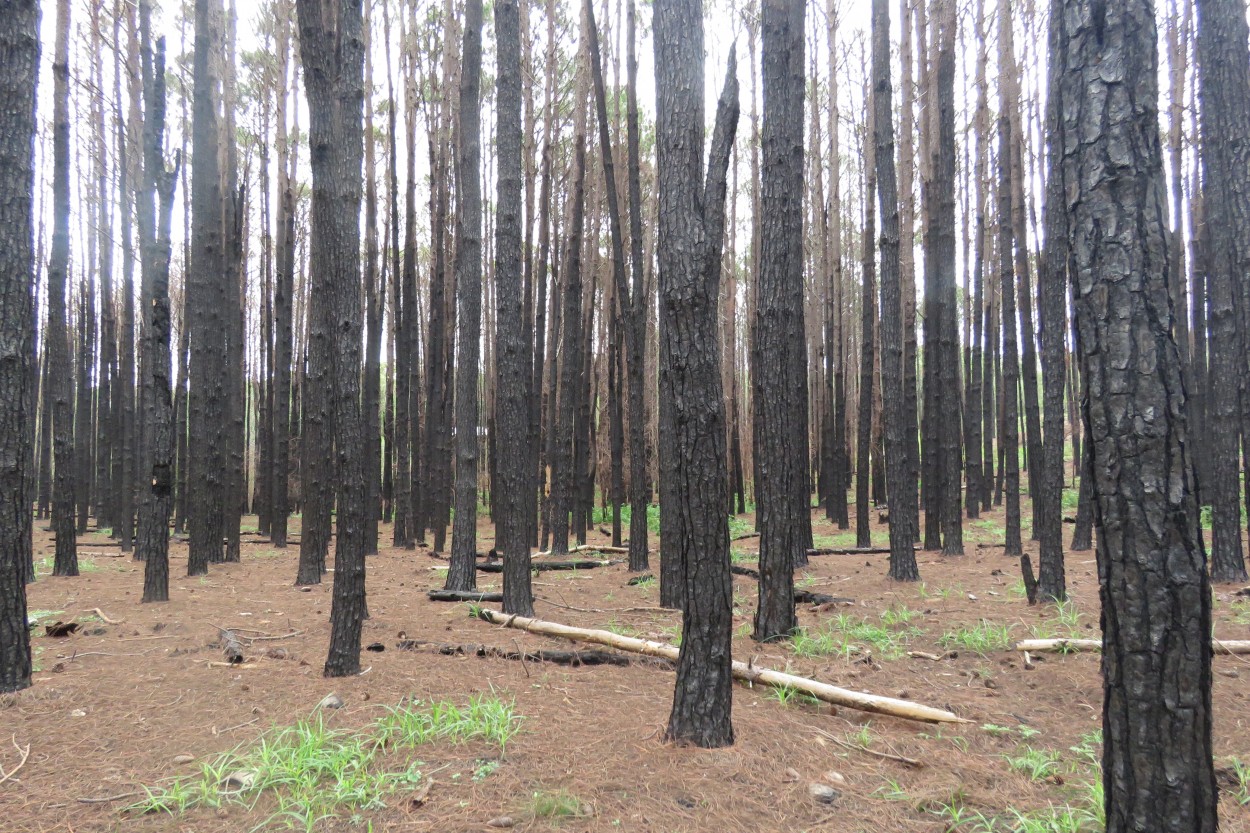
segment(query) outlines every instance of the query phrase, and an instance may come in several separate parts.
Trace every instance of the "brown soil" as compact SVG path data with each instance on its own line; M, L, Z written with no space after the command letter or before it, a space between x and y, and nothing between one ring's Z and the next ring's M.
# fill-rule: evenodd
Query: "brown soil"
M186 545L174 544L170 604L139 605L143 569L95 534L84 537L79 554L92 570L74 579L42 578L30 588L30 609L64 611L48 620L86 619L94 607L122 624L85 621L85 631L59 640L33 630L39 669L33 689L0 698L0 766L9 773L29 743L29 758L14 780L0 785L0 831L249 831L267 817L262 808L132 816L119 812L133 797L93 804L80 801L134 793L197 766L173 761L183 754L203 761L307 715L332 691L347 703L329 719L341 727L361 727L406 697L463 702L475 691L512 699L525 722L497 769L483 779L472 778L478 759L499 756L484 743L440 744L387 756L387 768L402 769L417 758L434 784L421 807L398 794L389 808L320 825L328 830L480 831L493 818L508 814L522 830L631 831L945 831L950 824L933 811L955 795L969 809L990 814L1076 800L1080 773L1036 783L1011 770L1004 757L1029 747L1063 752L1100 725L1101 687L1097 654L1037 657L1032 671L1012 649L979 654L960 648L957 659L798 657L784 644L759 645L748 638L756 582L735 576L736 656L840 685L953 709L971 724L938 727L779 699L766 690L735 687L735 746L708 752L661 743L673 686L672 672L646 665L578 667L395 650L398 638L565 650L570 644L494 627L467 616L467 605L428 602L424 590L442 585L441 562L426 550L386 550L369 560L369 609L363 641L384 643L385 652L364 654L365 674L333 681L321 676L328 636L330 581L305 593L293 586L298 546L279 553L265 543L244 545L242 564L214 566L208 578L184 578ZM885 556L820 556L802 574L804 587L857 600L855 606L799 612L802 625L818 629L840 614L877 623L889 607L918 611L910 649L941 654L941 636L988 619L1020 639L1056 620L1053 608L1029 608L1018 594L1019 564L988 544L1002 535L1001 511L966 524L967 556L955 560L919 552L922 585L889 582ZM580 626L609 628L670 640L681 620L674 612L624 610L658 605L658 585L630 586L624 564L602 569L543 573L535 577L538 616ZM1239 678L1250 675L1245 658L1215 658L1215 750L1220 767L1233 755L1250 762L1250 709ZM1067 564L1070 591L1081 614L1080 635L1097 636L1097 589L1093 552L1071 552ZM295 637L252 643L253 668L209 667L220 658L217 625ZM1232 587L1216 589L1217 636L1247 639L1250 608L1237 606ZM577 797L588 814L574 818L534 818L532 794L562 790ZM1224 831L1250 831L1250 814L1229 792L1220 799ZM866 726L871 750L920 759L921 769L839 746L828 735L855 745ZM814 514L817 546L854 544L853 534L839 533ZM831 806L813 800L808 785L829 778L840 794ZM37 524L37 559L52 554L50 534ZM734 542L735 553L755 553L757 538ZM498 590L500 576L479 574L479 587ZM478 529L483 550L490 544L491 526ZM984 724L1013 728L1009 735L981 728ZM1022 740L1020 724L1041 732ZM886 542L883 527L874 530L874 544ZM591 543L609 540L597 530Z

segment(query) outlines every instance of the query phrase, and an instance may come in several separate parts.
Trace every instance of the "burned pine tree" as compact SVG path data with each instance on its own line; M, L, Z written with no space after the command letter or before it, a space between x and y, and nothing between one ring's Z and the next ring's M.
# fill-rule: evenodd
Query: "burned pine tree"
M696 0L660 0L655 5L653 27L657 88L657 140L659 215L657 255L659 264L661 400L672 416L673 438L661 448L677 456L669 468L676 480L669 492L677 536L667 540L664 557L680 564L683 636L674 699L665 737L674 742L708 748L732 744L734 738L730 715L732 695L731 662L732 596L726 504L728 493L725 420L717 340L717 316L725 208L726 174L738 116L737 66L732 55L718 107L705 180L703 176L703 35L702 4Z
M0 459L7 461L0 469L0 692L17 691L31 686L32 660L25 588L31 567L32 520L30 485L34 476L30 446L34 427L32 389L38 377L34 370L35 319L34 298L37 271L34 250L34 223L36 82L40 49L38 4L32 0L4 3L4 24L0 29Z
M1179 354L1171 333L1167 214L1158 111L1155 17L1150 0L1124 0L1118 3L1054 0L1051 14L1063 21L1050 71L1058 73L1063 186L1074 288L1078 356L1083 368L1082 397L1092 473L1092 501L1098 524L1097 561L1103 604L1103 776L1108 833L1145 829L1207 833L1216 830L1217 793L1212 758L1211 594L1187 440L1187 422Z

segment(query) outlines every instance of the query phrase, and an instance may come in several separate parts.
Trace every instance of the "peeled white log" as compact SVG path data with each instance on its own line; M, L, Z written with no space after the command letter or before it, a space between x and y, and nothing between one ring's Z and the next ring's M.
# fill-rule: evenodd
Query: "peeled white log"
M849 690L790 674L733 661L732 674L735 679L795 690L832 704L869 712L934 723L969 723L951 712L908 701ZM530 618L508 615L493 610L483 609L477 613L485 621L534 633L565 638L573 641L600 644L626 651L678 661L680 653L678 648L664 643L624 636L603 630L586 629Z

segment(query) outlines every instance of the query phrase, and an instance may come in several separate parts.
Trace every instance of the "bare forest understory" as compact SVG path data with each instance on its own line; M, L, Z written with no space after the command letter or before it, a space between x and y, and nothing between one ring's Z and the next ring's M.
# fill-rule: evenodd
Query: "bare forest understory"
M299 720L366 735L398 707L425 708L442 701L464 708L475 698L510 705L516 732L505 744L452 734L417 745L387 744L367 761L371 773L403 773L369 807L330 806L316 829L468 831L497 829L609 831L942 831L1095 829L1102 692L1098 653L1023 655L1014 642L1029 637L1098 637L1098 594L1093 551L1067 553L1069 605L1027 606L1017 559L1004 557L1001 508L966 525L967 556L956 558L918 552L922 583L889 581L885 555L821 555L796 574L796 587L854 601L798 608L802 635L790 643L760 645L749 638L757 588L750 576L734 575L734 658L851 688L950 709L971 722L936 726L815 704L794 692L734 686L735 745L707 752L661 743L675 678L662 662L632 655L628 665L562 665L537 659L533 652L593 649L475 620L468 604L431 602L424 591L443 587L446 562L427 549L385 550L369 559L365 673L330 681L320 674L329 634L330 581L309 589L292 586L299 551L244 541L241 564L215 565L207 578L185 578L186 542L171 545L171 602L140 606L142 569L99 532L80 539L81 577L49 578L52 535L35 525L40 578L29 589L37 674L32 689L0 697L0 781L0 831L235 831L306 826L274 790L247 795L246 773L212 784L211 768L223 752L249 755ZM603 568L535 573L536 611L542 619L676 643L681 615L658 607L658 581L635 583L622 562ZM1214 658L1215 750L1223 831L1250 831L1248 662L1239 655ZM1215 636L1222 639L1250 638L1250 599L1226 584L1215 589ZM195 805L171 815L152 805L208 779L220 806ZM854 532L838 532L813 510L816 547L853 547ZM733 542L734 565L753 568L758 537ZM240 666L225 662L220 629L230 629L245 659ZM493 656L439 652L443 645L499 648ZM66 638L45 635L57 621L82 625ZM492 526L483 518L477 532L483 551L492 544ZM478 588L499 591L500 575L483 571ZM318 707L332 693L342 700L341 708ZM874 544L885 543L886 527L874 525ZM751 528L745 515L731 524L740 534ZM596 528L589 543L606 544L610 538ZM1057 826L1024 828L1025 819Z

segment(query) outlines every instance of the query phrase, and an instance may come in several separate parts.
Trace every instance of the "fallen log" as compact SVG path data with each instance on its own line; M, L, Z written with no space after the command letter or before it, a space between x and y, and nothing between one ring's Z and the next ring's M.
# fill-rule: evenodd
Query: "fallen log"
M898 699L878 696L837 687L809 679L769 669L755 667L735 660L732 664L732 674L735 679L782 688L789 688L829 703L874 713L896 716L926 722L966 723L971 722L948 711ZM608 631L578 628L531 618L508 615L488 609L479 609L477 617L494 624L516 628L529 632L603 645L634 653L677 661L681 650L668 644L619 635Z
M840 604L853 603L855 600L844 597L837 597L826 594L795 588L794 593L794 600L796 604ZM758 571L736 565L731 565L731 574L740 575L752 578L758 581L760 576Z
M570 547L566 554L572 554L582 552L598 552L614 554L628 554L629 550L628 546L595 545L591 544L583 544ZM561 553L554 553L551 550L535 552L535 557L547 557L564 555Z
M401 640L395 644L398 650L426 650L448 656L472 656L523 661L544 662L575 667L607 665L616 666L629 666L635 662L631 657L608 651L596 650L575 650L571 651L545 650L522 651L480 644L443 644L419 640ZM651 662L670 669L674 666L669 661L650 657Z
M1045 652L1064 653L1086 651L1101 651L1102 641L1098 639L1071 639L1057 638L1055 639L1032 639L1019 641L1015 647L1017 651L1028 652ZM1250 640L1221 640L1213 639L1211 645L1214 654L1237 655L1250 654Z
M228 664L235 665L242 664L244 660L244 656L242 643L236 634L232 631L228 629L219 629L220 635L220 643Z
M849 547L847 548L815 548L806 550L807 556L836 555L855 555L890 554L890 547ZM914 547L914 550L919 551L920 547Z
M755 531L741 534L732 538L731 541L739 541L759 537L761 532Z
M494 602L503 603L503 593L497 592L458 591L448 590L430 590L426 593L431 601L452 602Z
M621 562L615 561L581 560L571 560L567 561L531 561L531 570L540 572L547 571L578 570L609 566ZM503 562L491 563L477 563L477 570L487 573L503 573Z

